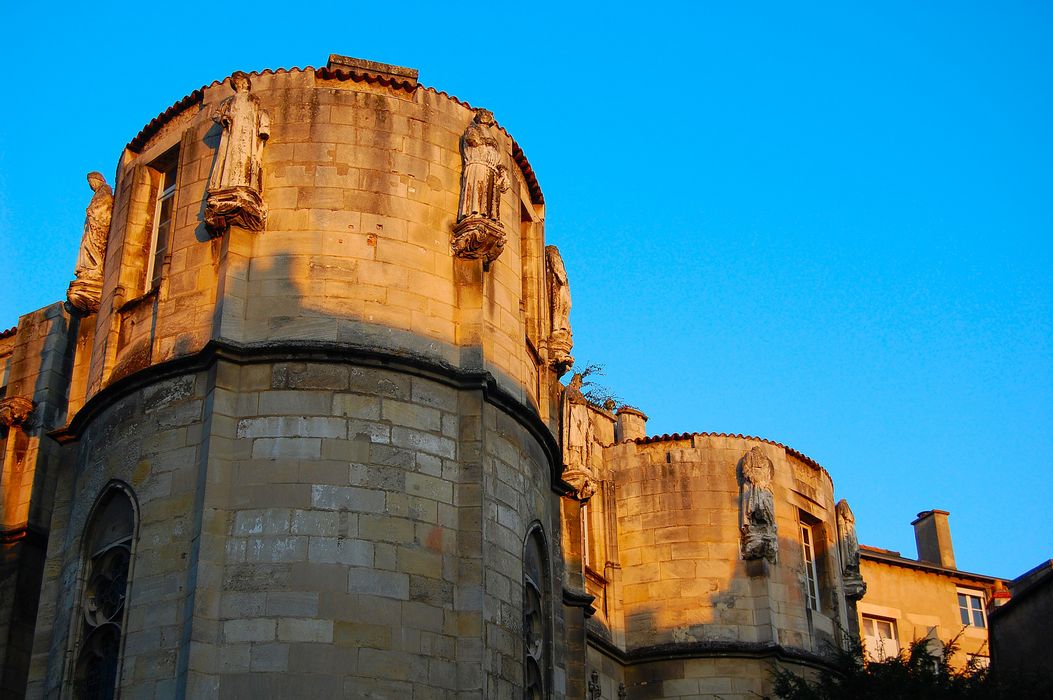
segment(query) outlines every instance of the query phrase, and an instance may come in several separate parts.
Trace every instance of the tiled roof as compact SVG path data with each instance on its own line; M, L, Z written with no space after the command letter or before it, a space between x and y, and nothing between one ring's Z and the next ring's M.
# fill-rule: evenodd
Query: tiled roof
M11 337L17 333L17 326L16 326L0 332L0 339Z
M650 436L631 440L637 444L648 444L667 441L686 440L690 439L694 436L707 437L724 437L757 441L772 445L783 449L789 454L809 465L826 473L825 469L818 462L798 451L781 443L760 437L738 434L702 432L693 432L691 433L682 433L666 434L658 436Z
M394 89L412 93L419 88L450 100L468 109L474 109L470 104L444 91L420 85L412 81L365 71L349 71L337 69L305 67L288 69L269 69L248 73L250 77L262 75L273 75L297 72L313 72L317 78L344 81L364 82L371 85L377 84ZM140 153L145 144L169 121L191 107L201 104L206 89L222 84L222 80L213 82L195 90L171 106L152 120L128 143L127 148L134 153ZM537 178L523 150L508 131L498 125L512 140L512 155L514 161L523 173L533 204L544 204L544 199Z

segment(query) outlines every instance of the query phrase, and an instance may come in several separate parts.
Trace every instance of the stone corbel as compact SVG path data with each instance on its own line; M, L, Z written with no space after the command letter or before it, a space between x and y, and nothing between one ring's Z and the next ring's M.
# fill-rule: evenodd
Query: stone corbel
M867 585L859 573L853 572L845 572L843 575L843 580L845 595L846 599L858 601L863 598L867 589Z
M232 225L255 232L263 231L266 225L267 209L259 192L250 186L235 186L209 192L204 213L205 228L213 238L222 237Z
M471 216L460 221L454 226L451 244L454 254L462 259L482 259L484 271L489 269L490 264L500 256L507 241L507 236L500 223L480 216Z
M581 469L565 469L562 475L562 479L570 485L574 490L575 495L580 501L584 502L590 499L595 493L596 488L591 474Z
M101 301L103 280L101 276L86 276L72 281L68 287L66 308L68 312L83 316L87 316L97 312L100 307Z
M558 331L553 333L547 342L547 347L549 351L548 360L550 366L558 377L562 377L574 364L574 358L570 353L573 346L573 342L570 333L565 331Z
M0 423L8 429L14 428L19 429L23 429L34 409L34 404L30 399L20 396L8 397L0 400Z

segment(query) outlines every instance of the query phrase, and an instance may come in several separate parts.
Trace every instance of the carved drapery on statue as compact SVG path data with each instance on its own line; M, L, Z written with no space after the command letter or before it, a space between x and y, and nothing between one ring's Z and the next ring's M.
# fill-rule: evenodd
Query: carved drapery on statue
M459 257L470 259L482 259L486 269L503 251L507 237L500 220L500 204L502 193L509 189L507 170L503 164L497 139L493 133L494 119L489 111L480 108L462 136L461 143L463 165L458 215L451 242L454 253Z
M561 442L564 467L562 478L573 487L578 498L585 501L595 493L595 477L591 467L591 452L594 439L594 434L587 400L581 390L583 382L582 374L574 374L569 384L563 391L561 410Z
M28 398L20 396L7 397L9 398L0 399L0 425L2 425L7 429L16 428L20 429L24 428L28 420L34 409L34 403Z
M846 500L842 499L835 506L839 539L839 549L842 567L842 578L844 585L846 597L853 600L861 599L865 594L867 586L861 575L860 568L860 551L855 526L855 518Z
M252 231L262 231L265 225L267 212L263 199L262 156L263 148L270 134L270 121L267 112L260 107L259 99L250 93L251 85L248 75L239 71L231 75L230 82L235 94L223 101L211 118L222 126L221 140L210 177L204 218L206 228L213 237L221 236L233 225Z
M103 278L103 267L113 207L113 192L101 173L93 171L87 175L87 180L94 193L86 211L83 233L74 274L76 279L70 283L67 292L68 306L85 315L96 312L100 306Z
M754 446L741 460L742 486L740 501L740 524L742 540L742 553L744 560L766 559L774 564L777 556L778 542L774 510L774 500L771 486L774 476L774 465L759 447Z
M569 319L571 300L568 277L560 254L556 246L548 245L546 249L546 266L551 320L548 344L550 352L550 364L560 377L572 366L574 361L570 353L573 346L573 342Z

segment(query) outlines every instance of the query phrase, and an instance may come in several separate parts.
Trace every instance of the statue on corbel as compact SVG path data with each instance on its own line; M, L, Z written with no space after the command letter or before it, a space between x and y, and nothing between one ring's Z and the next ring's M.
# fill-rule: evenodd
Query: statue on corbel
M571 304L568 276L558 248L550 244L546 249L546 273L548 286L550 310L550 331L547 344L549 351L549 363L558 376L565 374L573 364L574 360L570 353L573 346L573 342L569 319Z
M94 171L87 174L88 183L94 193L86 210L82 238L74 273L76 278L70 283L67 292L67 309L72 312L87 315L98 311L101 301L103 278L103 267L113 209L113 191L101 173Z
M230 76L230 84L235 93L223 101L212 115L212 119L222 127L222 135L210 177L204 218L206 230L214 237L223 236L233 225L252 231L263 231L266 222L267 210L262 198L263 181L262 168L262 155L264 146L270 135L270 121L268 113L262 109L258 98L250 92L251 84L249 76L238 70Z
M1 399L0 400L0 423L7 429L24 429L34 409L34 403L28 398L21 396L15 396Z
M563 390L561 402L560 439L564 466L562 478L574 488L576 497L583 501L588 500L596 491L596 478L591 466L591 459L594 440L594 435L588 402L581 390L583 383L583 374L577 373L572 376L570 383Z
M774 464L758 446L754 446L741 460L742 482L742 489L740 497L740 520L742 556L745 560L765 559L775 564L778 550L778 540L774 509L774 499L771 486L774 478Z
M500 219L500 203L502 194L510 188L507 168L503 165L497 139L493 132L495 123L492 112L479 108L462 136L461 145L463 164L458 215L451 241L453 252L459 257L466 259L482 259L484 270L499 257L508 239Z
M856 532L854 515L846 500L842 498L835 506L842 570L842 577L846 598L853 600L859 600L865 595L867 586L861 575L860 566L860 551Z

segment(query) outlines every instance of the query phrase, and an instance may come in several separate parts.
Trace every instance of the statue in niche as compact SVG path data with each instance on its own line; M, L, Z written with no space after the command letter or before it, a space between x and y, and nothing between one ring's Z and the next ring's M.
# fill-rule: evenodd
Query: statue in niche
M774 563L777 555L778 547L777 531L774 510L774 500L771 486L774 476L774 465L758 446L754 446L742 459L741 464L743 482L740 504L740 520L743 558L749 560L762 558Z
M14 428L19 429L23 429L34 409L34 403L28 398L20 396L11 397L0 399L0 424L9 429Z
M562 376L573 364L574 360L570 353L573 343L569 320L571 301L568 278L558 247L550 245L545 247L547 277L550 307L550 332L548 344L551 352L550 361L558 376Z
M861 599L866 591L866 584L861 575L860 568L860 552L855 527L855 518L846 500L842 499L836 505L837 528L839 535L839 545L842 567L842 577L847 598L855 600Z
M250 93L251 83L248 75L240 71L231 74L230 82L234 94L223 101L212 116L213 120L222 126L222 135L208 185L208 195L204 217L206 228L212 236L222 236L232 224L252 231L263 231L267 213L262 197L262 151L270 132L270 120L267 112L260 107L259 99Z
M561 411L561 437L564 467L563 479L573 487L579 500L588 500L595 492L595 478L590 464L594 434L587 400L581 390L583 383L583 374L575 373L563 391Z
M498 141L491 130L495 123L491 111L479 109L463 134L461 144L463 164L458 215L452 239L452 248L457 256L467 259L482 259L486 269L500 255L507 240L500 218L500 203L502 194L509 189L509 180L506 167L502 164Z
M88 182L94 193L86 211L80 250L74 272L76 278L69 286L67 292L68 308L86 315L97 311L100 306L103 277L103 267L113 208L113 191L101 173L94 171L87 174Z

